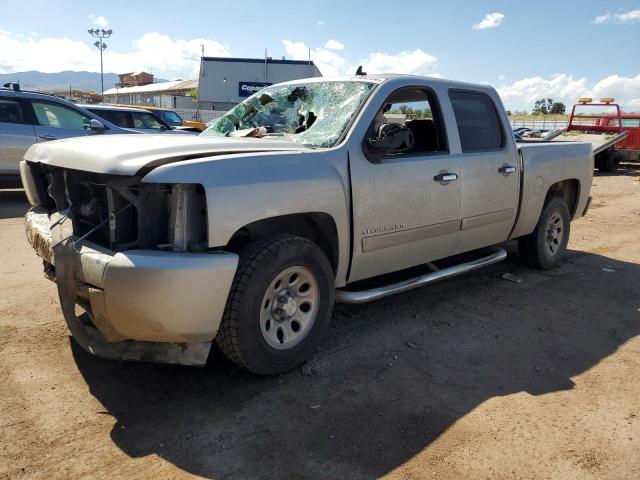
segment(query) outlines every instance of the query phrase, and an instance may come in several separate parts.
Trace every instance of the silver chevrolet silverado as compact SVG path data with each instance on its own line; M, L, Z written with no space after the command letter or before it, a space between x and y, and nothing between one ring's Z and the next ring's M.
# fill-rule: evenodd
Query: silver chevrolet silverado
M235 363L259 374L276 374L302 364L318 346L329 323L335 301L361 304L503 260L507 253L496 245L517 238L522 260L536 268L552 268L565 256L571 221L587 213L593 170L592 145L574 142L516 144L499 97L492 87L415 76L361 75L346 78L302 80L269 86L240 103L199 136L127 135L63 140L31 146L21 165L22 180L33 208L26 215L26 236L44 263L45 274L57 283L62 310L71 333L84 349L101 357L204 365L213 342Z

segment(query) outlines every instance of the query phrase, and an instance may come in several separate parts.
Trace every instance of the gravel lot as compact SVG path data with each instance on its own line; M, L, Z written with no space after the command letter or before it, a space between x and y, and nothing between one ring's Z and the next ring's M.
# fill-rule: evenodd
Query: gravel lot
M544 273L522 267L514 253L508 261L484 270L369 305L337 307L329 335L307 368L274 378L262 378L240 371L217 354L206 369L108 361L86 355L69 337L57 301L55 285L43 278L40 261L24 240L22 216L28 207L21 191L0 190L0 476L7 478L179 478L195 476L218 478L340 478L581 478L640 478L640 166L627 164L617 175L594 178L592 211L573 225L570 256L563 267ZM508 271L523 281L516 283L501 278Z

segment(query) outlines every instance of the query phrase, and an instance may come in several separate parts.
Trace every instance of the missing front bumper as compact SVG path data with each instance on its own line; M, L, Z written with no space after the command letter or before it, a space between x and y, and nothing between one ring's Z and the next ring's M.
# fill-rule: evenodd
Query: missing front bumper
M52 275L58 287L61 306L68 328L78 343L88 352L104 358L198 365L204 365L219 325L238 260L237 255L229 253L196 254L141 250L116 253L88 243L77 246L73 242L78 239L70 232L70 221L62 221L50 229L62 216L58 214L50 215L35 208L26 215L26 236L36 251L55 271ZM91 318L91 322L84 321L77 306L82 307Z

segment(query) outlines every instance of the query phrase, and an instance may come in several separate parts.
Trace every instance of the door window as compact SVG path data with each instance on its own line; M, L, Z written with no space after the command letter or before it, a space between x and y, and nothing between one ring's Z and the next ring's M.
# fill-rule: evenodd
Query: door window
M74 110L64 106L52 103L33 101L32 105L38 121L39 125L56 128L74 130L90 130L90 118Z
M176 113L172 111L164 111L160 113L164 114L162 118L165 122L172 126L182 126L182 118Z
M24 123L22 112L19 102L14 100L0 98L0 123L11 123L20 124Z
M640 119L622 119L622 126L625 127L633 127L635 128L640 127Z
M142 112L132 112L134 128L139 129L150 129L165 130L166 128L153 114Z
M406 88L395 92L387 99L377 113L372 126L371 135L376 135L381 124L397 124L410 130L413 137L413 145L409 150L393 155L393 157L402 156L414 156L418 154L429 154L448 151L445 133L434 96L431 92L422 89L412 88Z
M481 152L501 150L505 144L505 137L501 121L494 103L488 95L476 92L458 91L450 91L449 95L456 119L461 145L463 152Z
M93 113L102 118L115 125L119 127L126 128L133 128L130 114L128 111L120 110L92 109L88 109Z

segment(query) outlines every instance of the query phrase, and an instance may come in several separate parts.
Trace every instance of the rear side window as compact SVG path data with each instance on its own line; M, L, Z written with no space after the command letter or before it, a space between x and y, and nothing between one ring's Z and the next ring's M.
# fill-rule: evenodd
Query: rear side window
M463 152L474 152L493 151L502 149L505 143L504 132L496 107L489 96L478 92L456 91L450 91L449 95L456 119Z
M0 98L0 123L11 123L20 124L24 123L22 112L19 102L13 100Z

